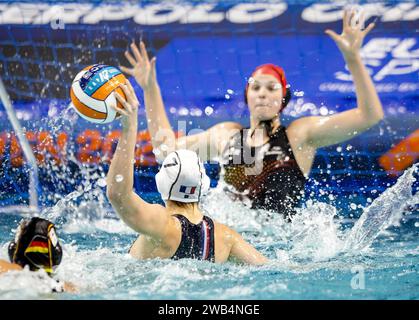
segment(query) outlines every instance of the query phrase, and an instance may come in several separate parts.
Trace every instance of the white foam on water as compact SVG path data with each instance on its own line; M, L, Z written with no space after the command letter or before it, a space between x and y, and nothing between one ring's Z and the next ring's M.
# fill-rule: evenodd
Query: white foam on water
M30 271L28 267L23 270L21 271L12 271L2 274L0 278L0 299L34 299L38 298L47 299L52 299L57 298L52 294L52 290L56 287L56 281L49 277L43 269L36 272Z
M217 298L223 299L252 297L259 292L287 292L289 284L280 278L277 283L259 288L257 283L253 283L253 274L276 273L306 274L315 271L329 270L350 273L354 263L370 268L375 261L357 257L360 251L365 252L377 236L381 234L390 225L397 224L406 205L418 204L418 196L412 196L411 189L414 179L415 166L405 172L395 185L387 190L367 207L359 220L351 230L342 231L337 209L331 205L310 200L292 217L292 221L288 222L279 215L262 210L253 210L239 202L232 201L222 189L223 182L205 198L202 205L206 214L236 230L272 260L268 265L261 267L245 266L229 263L221 265L187 259L178 261L156 259L139 262L127 254L129 243L120 248L118 242L109 241L109 247L98 246L87 250L79 247L84 245L80 242L62 243L64 250L63 260L56 272L57 278L73 283L80 292L77 297L91 297L125 299L130 296L144 299L156 297L163 298L190 299L190 286L194 287L194 298L207 299L207 288L219 284L220 290L212 288L213 292L217 291ZM88 186L83 190L74 192L66 196L53 207L44 212L46 217L59 222L62 231L68 234L80 233L95 237L95 233L102 232L124 236L136 234L114 215L110 218L104 201L79 201L84 192L92 193L95 189ZM50 283L31 272L26 271L22 273L12 272L0 278L0 297L6 299L57 298L50 294L52 287ZM0 258L6 259L6 243L0 253ZM414 254L418 251L410 249L409 254ZM408 254L404 251L397 254Z
M285 246L287 250L277 250L277 252L282 259L290 260L294 258L301 259L307 259L322 260L331 258L341 251L343 245L342 238L344 234L340 229L340 222L337 218L337 210L332 206L325 203L314 202L312 201L307 202L304 208L297 210L297 214L293 216L291 222L287 222L281 214L273 214L267 211L261 210L253 210L238 202L234 202L226 195L221 186L213 191L207 196L203 205L208 215L236 230L240 232L251 233L255 233L254 242L260 244L261 247L266 246Z

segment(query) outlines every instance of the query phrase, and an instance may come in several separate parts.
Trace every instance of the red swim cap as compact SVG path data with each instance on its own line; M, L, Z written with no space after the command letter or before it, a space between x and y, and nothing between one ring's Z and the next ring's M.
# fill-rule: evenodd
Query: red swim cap
M252 78L256 72L260 72L261 74L265 74L274 76L282 86L282 92L283 100L287 95L287 83L286 79L285 74L282 68L273 64L265 64L258 66L253 72L251 76ZM247 93L249 85L249 83L247 83L245 90L245 101L247 105ZM283 102L281 110L286 106L285 102L284 104Z

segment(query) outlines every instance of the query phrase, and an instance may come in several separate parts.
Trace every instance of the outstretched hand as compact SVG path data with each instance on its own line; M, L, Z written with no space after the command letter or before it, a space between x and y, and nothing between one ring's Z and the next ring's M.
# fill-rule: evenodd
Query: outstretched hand
M111 105L111 107L121 115L121 122L124 128L128 128L137 125L138 118L138 114L139 102L134 90L132 86L128 80L126 83L121 85L120 86L126 96L125 100L119 93L115 91L115 96L118 101L124 108L123 110L116 105Z
M355 11L351 9L345 9L343 17L343 29L341 34L339 36L335 31L328 29L324 32L329 35L336 43L343 55L345 59L352 59L357 57L365 37L374 27L376 23L370 23L367 28L363 30L361 29L364 24L365 19L363 11L358 18Z
M156 57L149 59L147 51L143 42L141 40L140 45L140 50L134 42L130 45L133 55L127 51L125 52L125 56L131 65L133 67L131 68L120 66L120 69L125 73L129 75L134 77L137 82L143 90L147 89L156 79Z

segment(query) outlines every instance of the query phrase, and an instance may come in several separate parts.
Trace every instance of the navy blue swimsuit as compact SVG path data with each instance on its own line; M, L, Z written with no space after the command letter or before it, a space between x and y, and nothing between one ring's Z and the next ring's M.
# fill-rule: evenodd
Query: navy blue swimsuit
M177 250L171 259L175 260L185 258L189 258L214 262L215 261L214 240L214 223L208 216L204 216L202 221L198 224L193 224L184 216L177 214L172 216L174 216L180 221L182 228L182 236L180 244Z

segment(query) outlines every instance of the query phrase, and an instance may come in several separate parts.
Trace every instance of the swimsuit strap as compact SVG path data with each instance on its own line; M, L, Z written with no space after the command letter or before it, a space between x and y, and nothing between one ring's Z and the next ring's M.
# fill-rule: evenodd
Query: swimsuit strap
M182 231L181 241L176 252L172 257L172 259L176 259L189 258L214 262L215 258L214 245L214 223L208 216L204 216L201 222L197 224L191 223L185 216L178 214L174 215L180 222Z

